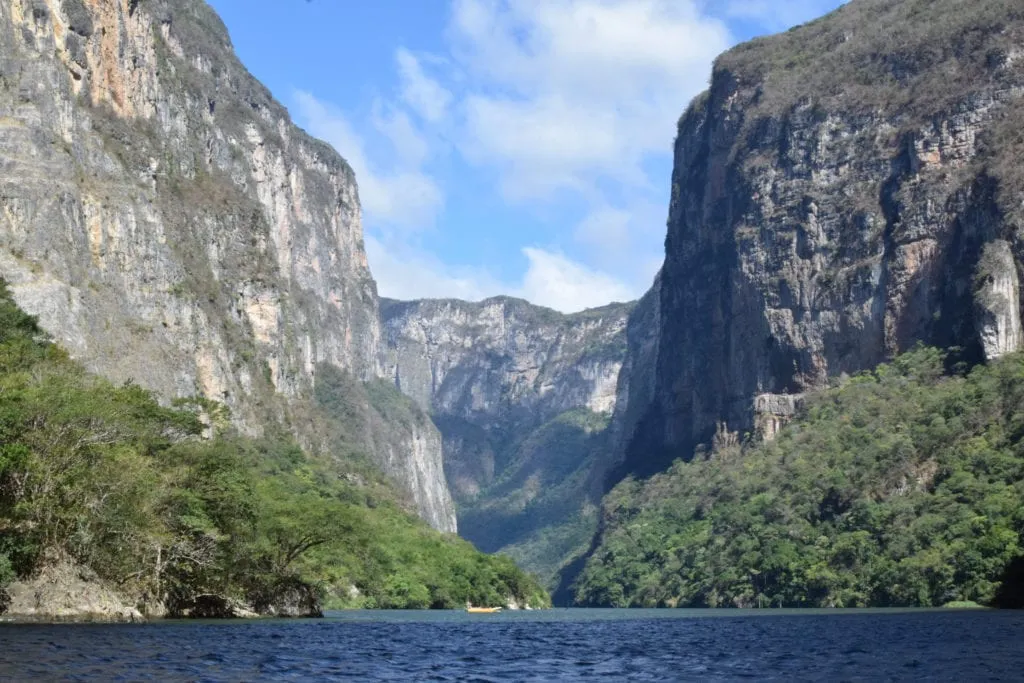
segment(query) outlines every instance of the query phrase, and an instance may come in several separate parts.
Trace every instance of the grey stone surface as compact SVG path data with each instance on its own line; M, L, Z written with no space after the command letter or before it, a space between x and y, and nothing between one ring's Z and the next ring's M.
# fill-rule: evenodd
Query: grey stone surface
M642 374L655 382L645 407L632 398L618 403L640 428L625 436L625 471L651 474L719 433L774 433L794 410L802 393L825 386L830 378L866 370L919 342L960 349L967 361L990 359L1021 348L1019 273L1024 254L1019 134L1024 90L1024 60L1019 59L1024 22L1020 5L994 0L971 3L874 0L855 0L831 16L786 33L741 46L717 60L709 91L696 99L679 121L664 267L658 297L656 360Z
M383 301L382 316L386 346L385 373L405 393L431 414L443 435L444 473L458 506L459 532L485 551L506 551L524 566L549 581L568 558L587 546L597 523L597 506L609 461L605 425L616 404L620 372L626 352L626 322L634 304L615 304L567 316L517 299L499 297L477 303L449 300Z
M21 621L70 621L135 622L144 620L143 616L129 598L119 593L116 588L105 584L90 570L65 562L59 562L46 566L37 576L10 584L6 589L9 596L9 603L2 620Z
M503 463L493 461L502 444L490 443L490 439L519 437L514 432L528 431L571 409L582 408L609 415L615 406L618 377L625 351L625 324L633 304L616 304L569 316L516 299L499 297L475 303L454 300L384 301L382 311L386 349L385 372L403 392L437 419L445 436L445 463L452 489L458 499L471 500L499 474Z

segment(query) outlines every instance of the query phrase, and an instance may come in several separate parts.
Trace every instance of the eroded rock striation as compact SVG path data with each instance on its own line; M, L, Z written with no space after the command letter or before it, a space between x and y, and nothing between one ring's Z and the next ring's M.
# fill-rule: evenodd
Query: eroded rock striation
M716 63L709 91L695 100L679 122L664 269L657 290L659 327L650 401L642 409L632 397L628 403L630 433L625 437L626 471L651 474L719 434L772 433L795 411L802 393L824 386L830 378L864 370L920 342L959 349L965 360L990 359L1021 349L1020 274L1024 245L1021 239L1024 128L1024 6L1011 0L963 3L952 0L855 0L827 17L778 36L756 40L724 54Z
M366 381L381 375L381 342L376 289L365 259L357 186L351 168L335 151L294 127L287 113L235 58L224 24L202 0L13 0L0 5L0 270L10 283L19 303L86 367L116 381L132 380L168 398L198 394L227 404L238 427L251 435L282 418L306 446L316 447L319 438L293 410L312 396L317 368L328 363ZM454 511L442 476L436 429L425 420L377 434L372 455L415 500L420 513L440 529L454 530Z

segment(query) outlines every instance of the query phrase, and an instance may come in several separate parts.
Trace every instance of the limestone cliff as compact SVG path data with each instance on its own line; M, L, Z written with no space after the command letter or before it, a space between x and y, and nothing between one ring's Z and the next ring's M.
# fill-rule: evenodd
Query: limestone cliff
M631 312L627 321L626 334L627 347L617 384L615 405L608 431L608 448L613 464L620 464L626 453L630 443L638 433L642 433L647 427L644 422L655 395L660 329L660 300L661 276L660 271L651 288L639 301Z
M0 272L12 283L18 302L88 368L118 381L132 380L168 398L198 394L226 403L241 430L257 434L268 421L285 422L307 446L319 439L293 411L312 395L317 367L331 364L365 381L381 374L381 345L376 291L364 255L356 180L349 166L336 152L293 126L284 108L236 60L224 25L202 0L11 0L0 4ZM409 471L441 472L435 432L429 424L401 429L371 455L417 500L420 512L440 528L454 530L451 503L442 478L410 478Z
M458 504L459 533L487 551L507 550L525 566L550 578L563 561L588 543L596 524L596 502L608 461L605 428L616 401L616 392L626 348L626 323L632 304L616 304L568 316L516 299L501 297L475 303L447 300L381 303L386 348L385 372L401 390L431 414L443 436L444 466L449 485Z
M652 396L626 446L626 471L654 473L676 457L690 457L695 445L759 430L768 437L796 410L803 392L825 385L830 378L867 369L918 342L960 348L964 361L990 359L1021 348L1020 285L1024 177L1020 160L1024 145L1024 6L1014 0L854 0L828 17L779 35L742 45L717 59L709 91L695 100L679 122L664 269L657 295L660 319Z

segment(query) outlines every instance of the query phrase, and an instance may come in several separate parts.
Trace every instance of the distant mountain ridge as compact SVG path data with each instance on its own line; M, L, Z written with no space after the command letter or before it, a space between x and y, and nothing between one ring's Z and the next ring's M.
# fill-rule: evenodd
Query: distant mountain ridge
M620 369L626 353L626 322L634 304L615 304L567 315L511 297L496 297L476 303L455 300L381 301L381 311L386 348L385 371L401 390L429 413L442 432L445 471L458 508L460 534L487 552L502 550L552 583L560 567L587 547L596 529L597 507L610 457L605 430L617 399Z

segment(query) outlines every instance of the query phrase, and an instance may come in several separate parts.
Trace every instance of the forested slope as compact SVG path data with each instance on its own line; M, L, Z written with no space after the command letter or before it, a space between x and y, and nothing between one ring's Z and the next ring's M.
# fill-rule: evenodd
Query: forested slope
M16 307L5 286L0 286L0 614L7 607L4 587L57 565L78 567L149 614L219 615L249 611L265 614L316 614L323 604L374 607L458 607L469 601L480 604L528 603L537 607L548 603L544 591L509 559L482 555L467 542L433 530L404 510L391 484L356 449L313 459L296 446L283 429L268 428L260 440L235 434L223 406L204 400L179 401L174 408L161 406L149 392L133 384L115 385L86 372L46 338L34 319ZM336 382L324 408L334 410L343 402Z
M700 449L692 462L681 461L645 482L627 478L605 498L602 539L577 584L577 600L584 604L626 606L933 606L966 600L991 605L1010 601L1016 585L1003 583L1012 562L1021 557L1024 522L1024 355L1014 354L966 373L946 372L943 351L922 347L829 389L810 396L800 417L769 443L726 444L712 452Z

